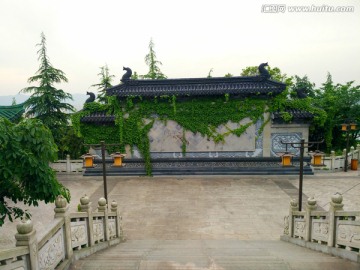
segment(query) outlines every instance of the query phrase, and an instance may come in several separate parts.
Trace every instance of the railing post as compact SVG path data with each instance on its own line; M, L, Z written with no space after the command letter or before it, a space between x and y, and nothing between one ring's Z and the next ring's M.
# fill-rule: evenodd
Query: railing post
M354 146L352 146L350 147L351 159L355 158L354 157L354 153L355 149Z
M120 213L117 208L118 205L116 201L114 199L111 204L111 212L116 212L116 236L121 239L122 235L121 230L121 218Z
M298 210L298 202L296 200L292 199L290 202L289 215L289 235L290 237L294 237L294 217L293 212Z
M27 219L22 219L20 223L17 226L17 234L15 235L16 241L16 246L27 246L29 247L29 251L30 269L33 270L37 270L38 268L38 245L36 236L36 232L33 228L33 224L31 220Z
M86 212L88 216L88 220L87 224L88 228L88 242L89 246L93 246L94 245L93 228L93 219L91 203L89 197L85 194L84 196L80 198L80 211L82 212Z
M71 168L70 155L66 155L66 172L69 173L71 172Z
M305 218L305 224L306 228L305 235L305 241L311 241L311 237L312 231L311 232L312 227L312 223L311 212L312 211L316 210L317 206L317 204L316 200L312 197L307 200Z
M335 151L331 151L330 157L331 161L331 165L330 166L332 167L329 169L333 171L335 168L335 160L336 156L335 155Z
M109 232L109 222L108 217L107 202L105 198L100 198L98 202L98 212L104 212L104 222L105 226L104 231L105 241L108 241L110 239Z
M356 149L357 158L359 161L360 157L360 144L357 144Z
M68 211L68 207L66 199L61 195L60 195L56 198L55 202L55 206L56 206L54 210L55 214L55 218L62 218L64 221L64 226L65 244L66 258L70 260L73 254L72 243L71 231L70 216Z
M342 203L343 198L341 194L337 192L333 195L332 195L330 204L329 215L329 233L328 246L334 247L335 246L336 228L336 222L335 212L341 210L343 210L343 206L344 206Z

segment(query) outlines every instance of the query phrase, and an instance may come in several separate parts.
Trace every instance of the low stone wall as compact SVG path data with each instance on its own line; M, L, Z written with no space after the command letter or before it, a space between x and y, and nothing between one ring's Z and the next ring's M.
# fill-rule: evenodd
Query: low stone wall
M55 202L55 218L48 231L39 234L34 230L31 220L24 220L16 226L18 232L15 236L16 240L16 248L0 251L0 270L11 270L22 269L26 270L59 269L67 269L72 262L100 250L121 242L122 237L121 222L121 217L115 201L112 202L110 212L104 198L99 199L97 211L93 212L87 196L82 197L80 200L79 212L73 213L68 213L68 206L66 200L60 195Z
M59 160L55 162L51 163L50 162L50 167L57 172L75 173L82 172L83 170L83 161L82 159L78 160L71 160L69 155L68 154L66 160Z
M313 197L308 199L305 211L298 211L298 203L293 200L290 203L290 209L289 216L285 217L284 235L280 239L286 241L309 248L320 251L351 260L356 262L360 262L360 211L344 211L342 202L343 198L339 192L332 196L329 211L318 211L316 201Z

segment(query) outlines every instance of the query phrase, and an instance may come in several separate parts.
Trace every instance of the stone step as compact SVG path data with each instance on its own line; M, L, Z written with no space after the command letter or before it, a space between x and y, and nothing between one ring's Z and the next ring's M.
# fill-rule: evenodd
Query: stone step
M287 243L279 241L251 241L229 240L130 240L116 246L97 253L87 258L79 260L72 265L70 269L99 269L104 270L111 269L142 270L223 270L253 269L255 270L270 269L311 269L315 270L322 269L358 269L359 265L354 263Z

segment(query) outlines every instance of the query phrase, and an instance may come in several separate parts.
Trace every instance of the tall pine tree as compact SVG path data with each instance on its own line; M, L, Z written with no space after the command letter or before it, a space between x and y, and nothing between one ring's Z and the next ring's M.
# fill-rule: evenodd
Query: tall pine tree
M70 104L65 102L68 100L72 100L72 95L54 87L54 83L68 82L64 72L53 67L48 58L46 44L46 38L43 32L41 35L41 42L36 45L40 48L37 53L40 64L39 68L35 75L28 79L28 83L38 82L39 86L31 86L20 90L25 93L32 93L29 99L25 102L26 116L36 118L42 121L51 131L57 144L59 143L61 136L59 129L67 125L69 117L68 112L75 111L75 108Z
M148 73L142 76L145 79L165 79L168 77L162 73L159 66L163 64L162 63L156 59L156 54L154 50L154 46L155 46L151 38L149 45L149 52L145 57L145 63L148 65L149 69Z

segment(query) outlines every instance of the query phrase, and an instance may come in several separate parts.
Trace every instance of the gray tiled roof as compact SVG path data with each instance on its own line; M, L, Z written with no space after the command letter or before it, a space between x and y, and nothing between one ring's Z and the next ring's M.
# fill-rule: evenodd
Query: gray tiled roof
M279 94L286 89L286 84L259 76L250 76L248 77L232 77L228 78L224 77L218 78L202 78L180 79L145 80L128 80L121 84L107 89L107 95L111 96L114 95L120 97L135 96L150 97L166 95L189 96L221 95L226 94L235 95L243 97L256 96L266 96Z

